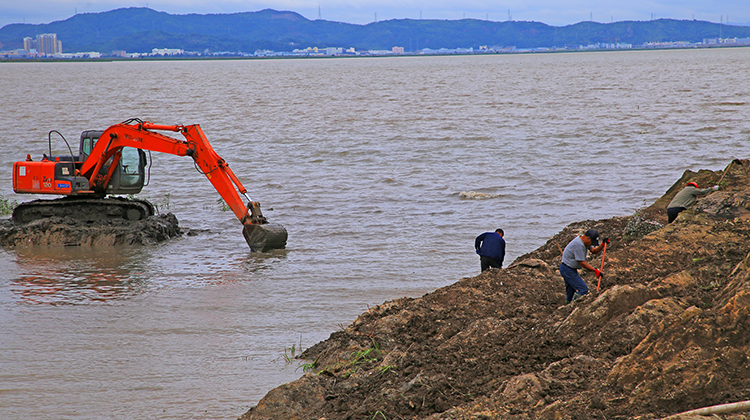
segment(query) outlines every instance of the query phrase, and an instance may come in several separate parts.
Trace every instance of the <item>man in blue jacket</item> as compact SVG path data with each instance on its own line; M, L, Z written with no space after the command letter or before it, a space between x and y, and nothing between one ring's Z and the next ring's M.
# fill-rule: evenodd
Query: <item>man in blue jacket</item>
M490 268L502 268L502 264L505 256L505 248L504 231L501 229L497 229L493 232L485 232L478 236L475 241L475 246L476 252L480 257L481 271L484 271Z

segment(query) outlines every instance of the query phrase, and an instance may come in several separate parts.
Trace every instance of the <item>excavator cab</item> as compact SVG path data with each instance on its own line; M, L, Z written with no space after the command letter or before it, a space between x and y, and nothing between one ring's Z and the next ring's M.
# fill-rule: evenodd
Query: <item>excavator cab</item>
M106 194L121 194L126 195L139 193L142 189L145 183L145 171L147 164L146 154L143 150L129 147L123 147L121 153L121 157L111 179L107 185L106 190ZM103 132L99 130L84 131L81 135L79 152L81 162L87 159ZM111 164L111 159L101 168L100 173L107 173Z

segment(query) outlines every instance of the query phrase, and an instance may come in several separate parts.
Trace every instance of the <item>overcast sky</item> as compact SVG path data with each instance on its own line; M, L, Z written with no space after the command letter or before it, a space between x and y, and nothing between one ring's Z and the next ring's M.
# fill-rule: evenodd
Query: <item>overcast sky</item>
M76 13L102 12L125 7L147 7L172 14L220 14L262 10L267 8L294 11L309 19L321 18L325 20L361 24L393 19L436 19L455 20L466 18L500 21L512 20L541 22L555 26L563 26L589 20L604 23L627 20L645 21L655 18L693 19L734 24L750 24L750 0L710 1L702 0L529 0L520 3L516 0L499 0L492 2L484 0L147 0L0 0L0 27L13 23L48 23L69 18Z

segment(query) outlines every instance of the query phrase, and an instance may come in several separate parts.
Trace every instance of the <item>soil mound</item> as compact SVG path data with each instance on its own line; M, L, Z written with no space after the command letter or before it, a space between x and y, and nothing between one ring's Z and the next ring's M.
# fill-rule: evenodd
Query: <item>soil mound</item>
M8 248L24 246L90 246L94 247L123 245L147 245L165 241L182 234L177 218L171 213L163 215L155 215L139 221L129 221L122 219L118 219L95 221L86 221L65 217L51 217L23 224L16 224L11 219L0 220L0 247Z
M661 199L631 216L572 223L538 249L517 259L508 269L487 271L476 277L464 279L416 299L402 298L384 303L362 314L350 325L302 353L310 371L300 379L272 390L240 419L246 420L317 419L607 419L658 418L698 408L750 400L750 160L735 161L725 171L687 171ZM582 273L592 292L566 306L563 281L558 272L562 247L591 227L612 240L606 252L605 274L599 293L592 273ZM690 179L705 188L721 180L721 189L701 199L667 226L664 206ZM750 419L746 413L721 414L719 418ZM601 255L594 255L591 264L600 266Z

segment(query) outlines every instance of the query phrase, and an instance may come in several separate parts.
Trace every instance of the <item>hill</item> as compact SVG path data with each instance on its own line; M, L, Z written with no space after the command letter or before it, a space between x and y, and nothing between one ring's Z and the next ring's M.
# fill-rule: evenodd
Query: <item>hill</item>
M372 308L349 325L302 353L312 370L298 380L272 390L240 420L397 419L449 420L534 419L653 419L720 404L750 400L750 208L750 160L734 160L724 172L687 171L657 202L631 216L572 223L538 249L519 258L505 270L493 269L414 299L404 297ZM563 281L557 271L562 247L591 227L610 239L600 293L592 276L584 274L592 292L566 306ZM665 204L690 180L707 187L721 181L720 190L705 197L666 226ZM750 403L745 403L745 414L726 414L718 419L747 419ZM599 267L599 255L590 262Z
M359 25L321 20L309 20L294 12L268 9L256 12L200 15L196 14L174 15L145 8L125 8L99 13L82 13L65 20L44 24L10 24L0 29L0 51L23 48L23 38L45 33L56 33L66 52L98 51L108 53L115 50L146 53L155 48L177 48L189 51L216 51L253 52L259 49L282 51L311 47L353 47L359 49L390 49L395 46L403 46L408 52L422 49L463 48L486 46L511 46L522 48L578 46L599 43L627 43L638 45L648 42L686 41L699 42L706 38L729 37L750 38L750 27L724 25L702 21L662 19L644 22L630 21L609 23L583 22L562 27L554 27L542 23L513 21L499 22L472 19L454 20L417 20L407 19L391 20Z

